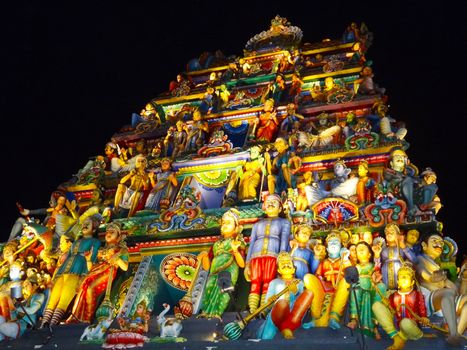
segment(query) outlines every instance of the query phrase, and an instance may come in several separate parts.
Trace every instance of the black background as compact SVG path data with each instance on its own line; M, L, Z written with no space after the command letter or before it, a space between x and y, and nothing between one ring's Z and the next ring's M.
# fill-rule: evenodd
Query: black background
M409 131L406 138L411 145L408 153L411 161L421 169L429 166L438 173L439 195L444 205L437 217L444 223L444 234L456 239L462 249L465 223L466 181L466 115L465 47L467 43L466 6L443 1L429 2L414 1L392 2L285 1L278 3L235 1L195 1L188 2L166 1L139 2L129 1L122 3L108 1L55 3L44 1L16 2L2 9L2 34L1 120L2 186L0 233L5 241L18 214L15 204L18 200L28 209L47 207L50 194L58 184L67 180L83 166L89 157L103 153L104 146L113 134L130 121L132 112L139 112L147 101L168 89L169 83L191 58L197 57L204 51L222 50L226 55L241 55L244 46L250 37L269 28L270 20L278 13L303 30L305 42L315 42L327 38L339 38L350 21L365 22L374 34L374 42L366 57L372 60L376 83L387 88L392 117L405 121Z

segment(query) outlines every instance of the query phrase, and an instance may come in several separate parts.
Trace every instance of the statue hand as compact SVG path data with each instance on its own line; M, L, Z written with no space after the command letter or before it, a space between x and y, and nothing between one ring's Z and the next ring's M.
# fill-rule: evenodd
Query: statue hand
M341 248L340 252L340 256L343 260L347 260L349 258L350 252L347 248Z
M290 292L294 294L296 294L298 291L298 284L293 282L288 285L289 289Z
M20 214L24 216L25 216L29 215L30 211L29 209L22 209L24 210L20 211Z
M148 177L151 179L154 179L154 175L155 175L153 171L152 171L148 173Z
M380 245L373 245L372 248L372 250L374 254L374 258L380 258L380 255L382 250L382 246Z
M236 238L237 239L234 239L231 243L231 247L233 252L238 252L238 248L240 247L241 243L241 241Z
M406 247L405 240L405 236L403 235L399 235L398 238L399 246L401 249L405 249Z
M427 326L431 323L430 322L429 318L425 317L420 317L419 322L422 326Z
M380 271L379 270L375 270L372 275L372 281L376 284L380 283L382 279L382 275Z

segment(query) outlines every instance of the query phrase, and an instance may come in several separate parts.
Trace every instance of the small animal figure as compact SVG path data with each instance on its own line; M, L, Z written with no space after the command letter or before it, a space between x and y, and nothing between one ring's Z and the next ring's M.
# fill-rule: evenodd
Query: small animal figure
M106 332L110 326L113 320L113 315L112 315L107 318L99 322L99 323L87 326L84 331L80 338L80 341L89 340L87 341L96 340L101 340L103 339Z
M177 317L169 318L164 317L170 309L170 305L166 303L163 304L164 309L157 317L157 323L160 328L160 338L174 337L178 337L182 329L181 319Z

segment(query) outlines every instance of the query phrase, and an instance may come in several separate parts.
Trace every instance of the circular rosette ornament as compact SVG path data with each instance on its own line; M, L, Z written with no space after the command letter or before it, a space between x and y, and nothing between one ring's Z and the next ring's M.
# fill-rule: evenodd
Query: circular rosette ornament
M160 270L162 276L167 283L173 287L183 291L187 291L191 285L195 277L197 265L198 263L195 255L187 253L175 253L167 256L162 260Z

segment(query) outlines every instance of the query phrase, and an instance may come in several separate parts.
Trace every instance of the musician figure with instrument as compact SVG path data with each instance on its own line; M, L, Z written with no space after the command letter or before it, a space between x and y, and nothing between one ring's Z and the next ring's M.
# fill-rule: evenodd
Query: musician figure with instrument
M418 328L418 323L424 326L428 325L430 321L426 316L427 314L423 294L414 288L415 280L415 272L410 265L406 263L399 269L397 277L398 290L391 294L388 299L384 299L381 301L376 301L372 306L373 312L377 320L388 335L393 339L393 343L387 350L398 350L403 349L407 340L415 340L420 339L423 335L422 331ZM394 321L394 315L399 326L399 332Z
M294 339L293 331L299 327L306 312L310 306L313 298L313 293L308 285L304 282L295 278L295 268L292 257L286 252L281 252L277 258L277 271L280 276L270 282L266 297L266 302L272 297L283 290L288 287L289 291L280 297L274 304L265 321L258 331L258 338L263 339L273 339L279 329L285 339Z

